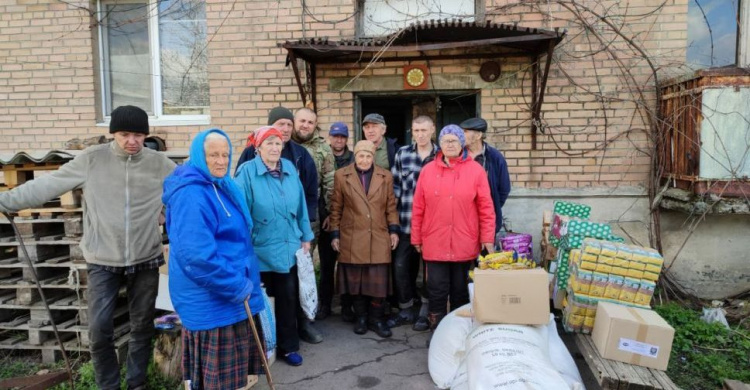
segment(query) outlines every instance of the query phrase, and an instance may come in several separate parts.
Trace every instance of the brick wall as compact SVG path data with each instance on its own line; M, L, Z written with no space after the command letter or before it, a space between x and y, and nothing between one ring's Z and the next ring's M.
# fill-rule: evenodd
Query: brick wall
M650 163L644 115L633 102L635 87L649 85L650 70L619 37L608 46L616 52L617 61L605 52L590 55L601 48L593 32L608 42L616 37L606 26L588 13L583 16L592 23L592 31L587 35L575 21L576 15L557 2L546 2L538 8L488 0L484 6L487 19L508 23L518 22L525 27L568 28L568 36L557 49L548 84L543 111L545 134L538 134L538 150L531 150L529 60L525 58L502 58L502 79L489 85L477 76L481 60L430 60L430 71L438 89L479 89L482 115L491 124L488 140L505 153L515 185L534 188L644 185ZM1 151L60 147L69 138L104 134L107 129L96 126L99 109L97 46L89 15L78 7L90 8L96 5L82 0L69 4L48 0L15 0L9 5L0 5L0 117ZM248 131L265 123L267 111L280 103L292 109L302 105L291 67L285 67L286 54L276 43L306 37L349 38L355 36L355 0L306 0L308 7L304 14L299 1L207 1L212 125L226 129L239 149ZM651 16L655 6L649 0L611 1L605 3L613 14L627 14L612 20L624 24L623 35L643 45L658 67L668 67L685 61L687 0L672 0ZM320 65L317 74L318 104L321 129L336 121L353 122L356 93L370 90L382 80L400 80L403 62L375 63L362 73L365 64ZM153 127L174 148L186 148L193 134L204 126ZM599 13L605 8L591 0L579 1ZM653 90L644 91L643 101L653 106ZM359 74L359 80L341 92L340 86Z

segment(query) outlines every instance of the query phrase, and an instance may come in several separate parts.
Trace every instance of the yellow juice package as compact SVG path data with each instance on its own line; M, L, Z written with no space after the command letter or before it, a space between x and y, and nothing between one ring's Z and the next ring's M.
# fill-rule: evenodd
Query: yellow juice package
M628 275L628 270L627 268L612 266L612 269L611 274L612 274L624 277Z
M582 261L580 267L581 268L587 270L593 271L596 270L597 264L598 263L586 261Z
M642 279L648 280L654 282L656 282L657 281L659 277L659 273L656 273L645 271L644 270Z
M594 272L592 278L591 287L590 285L589 295L593 297L603 297L608 281L608 274L596 272Z
M606 288L605 287L604 297L615 300L618 299L621 293L624 281L624 277L612 274L610 274L608 280Z
M589 334L592 332L595 320L595 316L585 316L584 319L581 329L581 333L585 334Z
M615 263L615 258L607 256L601 255L598 258L598 263L603 264L610 265L614 265Z
M639 305L643 305L645 306L649 305L655 290L655 283L651 282L647 280L641 280L640 285L638 291L635 296L634 303Z
M626 259L619 258L615 257L612 265L615 266L624 268L628 268L630 261Z
M611 257L616 257L617 251L617 247L614 243L608 242L601 242L601 250L600 255Z
M628 277L638 279L642 279L644 274L644 271L642 271L634 269L628 269L627 271L627 275Z
M597 262L597 256L596 254L586 253L582 253L581 258L582 261L595 262Z
M646 265L647 264L637 261L633 260L629 262L627 268L637 270L643 271L645 269Z
M661 271L662 267L659 265L649 264L645 264L645 268L644 270L649 272L659 274Z
M601 273L607 273L607 274L611 273L612 269L612 266L605 264L600 263L596 265L596 267L595 271Z
M634 303L636 295L639 289L641 283L640 279L629 278L625 277L621 292L618 300L629 303Z
M583 240L581 248L583 252L596 255L600 254L601 250L601 246L600 241L592 238L587 238Z

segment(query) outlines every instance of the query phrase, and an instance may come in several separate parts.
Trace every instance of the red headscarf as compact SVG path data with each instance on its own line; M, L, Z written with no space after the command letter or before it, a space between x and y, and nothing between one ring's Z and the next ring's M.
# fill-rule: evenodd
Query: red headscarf
M266 139L272 136L276 136L283 140L283 136L280 131L275 128L271 126L264 126L257 129L250 134L247 139L247 146L253 145L257 149Z

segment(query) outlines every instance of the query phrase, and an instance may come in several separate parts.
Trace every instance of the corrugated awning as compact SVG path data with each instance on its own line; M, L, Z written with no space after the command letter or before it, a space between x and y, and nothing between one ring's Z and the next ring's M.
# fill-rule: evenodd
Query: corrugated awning
M541 108L554 49L565 37L566 31L522 27L517 24L502 24L490 22L467 22L459 20L429 20L415 23L400 31L385 37L341 39L336 41L325 38L315 38L279 43L278 46L287 50L287 66L292 66L302 102L306 106L308 91L314 110L317 106L316 87L316 65L335 63L368 63L372 61L415 61L435 59L470 59L508 57L528 57L532 59L532 119L531 123L532 149L536 149L536 135L541 122ZM309 65L308 86L303 85L296 59L304 59ZM546 56L543 70L539 69L542 55Z
M392 53L407 52L421 52L421 58L433 58L439 55L438 51L448 49L470 48L477 49L457 57L463 58L508 55L536 55L545 53L560 42L565 35L564 31L522 27L515 24L468 22L457 20L432 20L415 23L400 31L386 37L342 39L337 41L326 38L315 38L281 42L279 46L288 50L290 56L303 59L311 64L330 63L340 63L348 60L356 62L363 60L362 55L385 51ZM404 57L395 57L394 60L404 61ZM380 61L388 61L386 56Z

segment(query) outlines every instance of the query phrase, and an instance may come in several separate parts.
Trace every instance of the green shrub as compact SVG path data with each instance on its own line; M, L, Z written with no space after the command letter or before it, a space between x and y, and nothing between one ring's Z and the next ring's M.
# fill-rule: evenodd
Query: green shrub
M728 330L718 323L708 324L702 321L699 313L674 303L663 305L654 308L675 330L675 334L670 361L667 373L677 385L685 389L702 389L721 388L724 379L732 379L750 383L750 334L743 330Z

